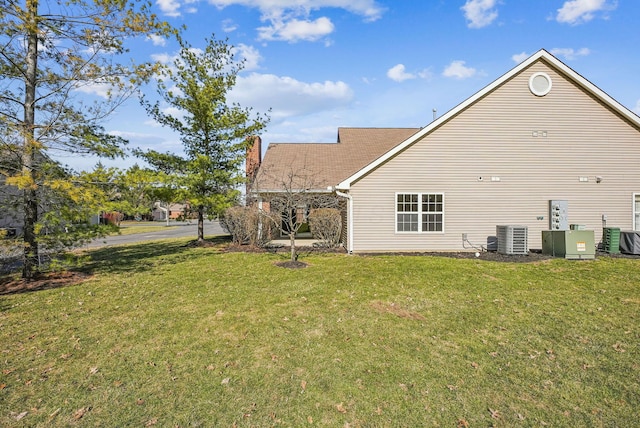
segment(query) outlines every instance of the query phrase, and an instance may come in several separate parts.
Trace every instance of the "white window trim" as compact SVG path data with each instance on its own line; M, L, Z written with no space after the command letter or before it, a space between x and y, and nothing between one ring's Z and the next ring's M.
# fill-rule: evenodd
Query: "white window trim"
M541 72L537 72L532 75L529 80L529 88L532 93L538 97L542 97L546 95L551 91L552 87L552 81L550 77L547 73ZM542 77L547 80L548 85L545 89L539 90L535 87L534 82L537 77Z
M427 192L406 191L402 192L396 192L394 196L394 223L393 225L395 234L404 235L428 234L431 235L441 235L445 233L446 218L445 209L446 200L444 192ZM443 210L441 211L442 217L442 231L422 231L422 195L442 195L442 204ZM407 213L402 211L398 212L398 195L405 195L408 194L418 194L418 209L417 213L418 217L418 231L398 231L398 213Z

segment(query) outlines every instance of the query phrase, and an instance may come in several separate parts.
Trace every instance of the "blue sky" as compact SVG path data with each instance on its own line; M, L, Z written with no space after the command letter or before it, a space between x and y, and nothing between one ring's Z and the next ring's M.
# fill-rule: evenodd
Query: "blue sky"
M237 56L247 61L230 98L258 112L271 111L271 121L262 136L264 145L273 142L336 142L337 127L422 127L432 120L434 109L443 114L512 68L529 55L542 48L546 49L630 110L640 115L640 1L635 0L204 0L156 0L155 12L175 26L186 25L184 37L195 47L203 46L205 37L225 39L236 48ZM157 125L134 100L129 100L106 124L107 131L128 139L131 146L166 151L181 152L179 136ZM131 41L132 54L139 60L171 58L176 52L176 45L162 38L149 37L145 40ZM92 159L61 159L76 169L90 169L97 162ZM122 166L133 164L136 159L115 163ZM146 93L153 93L153 88L145 88Z

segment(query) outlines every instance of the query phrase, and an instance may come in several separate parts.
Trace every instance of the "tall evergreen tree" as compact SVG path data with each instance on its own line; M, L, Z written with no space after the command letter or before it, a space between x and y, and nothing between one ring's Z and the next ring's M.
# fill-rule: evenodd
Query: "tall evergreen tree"
M238 73L243 69L244 62L235 60L232 47L225 41L207 39L204 50L195 49L178 36L180 47L179 53L171 65L163 69L158 85L158 93L164 103L143 101L145 108L155 120L179 133L185 154L163 153L151 151L137 153L157 169L174 176L176 183L174 187L182 192L182 196L198 214L198 241L204 240L204 215L218 214L237 201L239 194L238 188L244 179L241 170L248 144L248 138L255 135L263 129L268 121L268 117L258 114L252 117L252 110L227 101L228 92L234 87ZM172 114L167 112L166 105L180 113Z

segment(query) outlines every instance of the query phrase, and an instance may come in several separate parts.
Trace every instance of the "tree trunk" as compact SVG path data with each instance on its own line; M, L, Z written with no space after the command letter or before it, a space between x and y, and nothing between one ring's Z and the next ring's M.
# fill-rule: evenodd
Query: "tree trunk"
M35 230L35 226L38 219L38 197L34 174L37 150L35 142L35 107L37 75L38 45L38 23L37 18L38 0L27 0L27 54L25 60L26 65L25 78L24 113L23 129L22 166L22 172L24 179L25 187L23 191L24 227L24 245L22 277L29 280L34 278L38 269L38 247Z
M295 246L295 232L290 232L289 234L290 240L291 260L291 262L295 262L297 259L296 251Z
M203 242L204 240L204 206L199 206L198 209L198 242Z

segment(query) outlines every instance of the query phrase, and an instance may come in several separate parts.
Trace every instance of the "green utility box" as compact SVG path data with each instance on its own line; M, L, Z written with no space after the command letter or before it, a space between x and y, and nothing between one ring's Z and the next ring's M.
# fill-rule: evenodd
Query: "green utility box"
M584 230L554 230L552 231L542 231L543 254L547 254L556 257L563 257L567 259L595 259L595 246L594 231Z
M605 252L612 254L618 254L620 251L620 228L605 227L603 230L603 238L602 236L603 244L603 248Z

